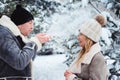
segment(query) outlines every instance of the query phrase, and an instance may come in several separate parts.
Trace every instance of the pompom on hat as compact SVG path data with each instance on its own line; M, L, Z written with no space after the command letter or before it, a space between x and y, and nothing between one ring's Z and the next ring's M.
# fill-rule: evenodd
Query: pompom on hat
M17 5L16 8L11 15L11 17L10 17L13 22L17 25L23 24L29 21L34 19L32 14L30 12L23 8L22 7L21 5Z
M105 17L103 15L99 14L97 14L94 19L91 19L86 22L82 25L80 29L80 33L84 34L86 36L95 42L98 42L100 38L101 34L102 26L104 26L105 25L107 21Z

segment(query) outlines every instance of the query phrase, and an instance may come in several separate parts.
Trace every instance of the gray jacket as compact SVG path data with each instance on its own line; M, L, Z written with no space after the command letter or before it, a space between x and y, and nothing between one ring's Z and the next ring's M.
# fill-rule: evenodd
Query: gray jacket
M1 24L0 27L0 78L6 78L7 76L7 80L26 80L22 78L25 77L31 77L31 60L34 55L35 57L35 55L37 48L36 44L33 42L24 43L21 38L20 36L15 36L8 28L4 27ZM29 79L27 80L32 80L30 79Z
M81 73L79 74L75 73L76 77L75 76L73 80L107 80L107 77L106 64L103 56L100 52L96 54L95 55L92 60L90 64L86 64L82 63L81 66Z

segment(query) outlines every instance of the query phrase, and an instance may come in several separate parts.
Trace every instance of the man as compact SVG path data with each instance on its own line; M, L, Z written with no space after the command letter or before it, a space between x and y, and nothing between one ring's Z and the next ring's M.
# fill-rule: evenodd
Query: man
M32 58L35 56L37 49L40 49L41 47L41 43L45 43L45 42L49 41L49 37L46 37L46 34L38 34L30 40L25 37L28 36L33 29L33 15L25 9L23 8L19 5L17 5L16 8L11 15L11 17L10 18L4 15L1 17L0 22L0 80L32 80L32 76L31 71L32 70L31 63Z

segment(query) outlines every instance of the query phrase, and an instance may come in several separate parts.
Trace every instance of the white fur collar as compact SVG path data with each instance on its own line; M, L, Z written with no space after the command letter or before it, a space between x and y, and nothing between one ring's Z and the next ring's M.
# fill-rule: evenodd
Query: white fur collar
M86 53L84 58L81 63L90 64L91 61L95 54L101 51L101 45L100 47L99 43L97 43L93 45L88 53Z
M21 35L21 34L18 28L10 19L10 18L5 15L3 15L0 20L0 24L4 26L5 27L9 28L13 33L15 36Z
M5 15L3 15L0 19L0 24L4 26L5 27L9 28L15 36L20 36L25 43L29 42L29 40L20 33L20 31L16 25L12 22L10 18Z

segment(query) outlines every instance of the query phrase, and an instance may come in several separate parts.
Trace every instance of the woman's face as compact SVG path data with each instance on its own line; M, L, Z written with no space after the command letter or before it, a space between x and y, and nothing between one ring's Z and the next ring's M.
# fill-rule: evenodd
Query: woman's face
M21 33L25 36L27 36L32 32L33 28L33 20L30 20L30 21L20 25L18 25L18 27Z
M87 37L81 33L78 35L79 46L80 44L81 47L85 47L85 45Z

